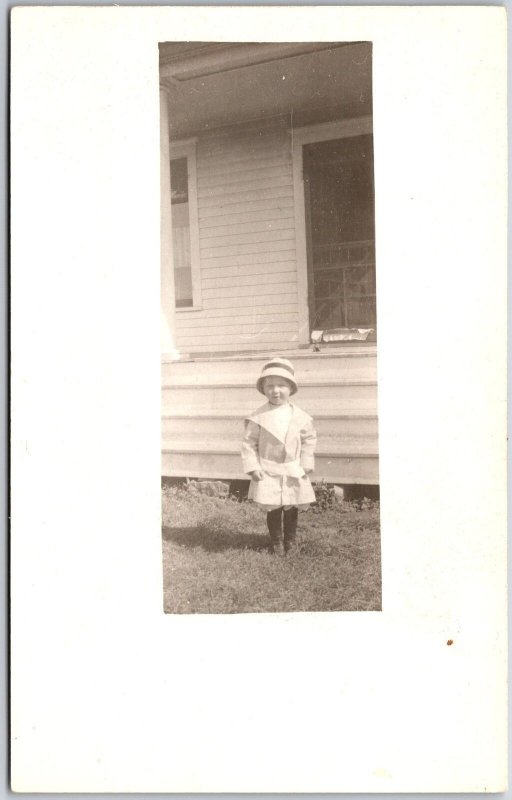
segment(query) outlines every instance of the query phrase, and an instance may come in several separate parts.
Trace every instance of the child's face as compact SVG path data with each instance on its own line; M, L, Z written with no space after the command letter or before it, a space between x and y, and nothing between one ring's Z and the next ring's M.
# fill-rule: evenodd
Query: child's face
M264 379L263 387L265 395L270 403L276 405L282 405L287 403L291 392L291 385L285 378L277 377L268 377Z

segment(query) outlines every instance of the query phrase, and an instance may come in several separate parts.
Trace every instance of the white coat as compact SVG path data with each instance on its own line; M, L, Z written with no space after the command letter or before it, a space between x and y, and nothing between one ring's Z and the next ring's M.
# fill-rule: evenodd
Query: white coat
M266 507L291 506L303 506L315 501L314 491L305 471L314 469L314 450L316 443L316 434L311 417L297 406L291 403L292 411L288 429L284 435L272 414L278 407L266 403L245 419L245 432L241 452L244 472L249 473L259 469L265 474L261 481L252 478L249 490L249 498Z

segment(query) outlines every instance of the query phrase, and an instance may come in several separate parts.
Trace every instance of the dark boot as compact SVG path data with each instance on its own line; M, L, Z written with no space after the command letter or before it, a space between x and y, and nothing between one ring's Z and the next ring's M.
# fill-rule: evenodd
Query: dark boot
M286 553L296 548L296 533L298 513L298 508L295 506L289 509L284 509L283 514L284 544L284 548Z
M282 514L283 510L281 506L280 508L267 512L267 524L271 540L271 549L274 554L283 555L284 553L282 522Z

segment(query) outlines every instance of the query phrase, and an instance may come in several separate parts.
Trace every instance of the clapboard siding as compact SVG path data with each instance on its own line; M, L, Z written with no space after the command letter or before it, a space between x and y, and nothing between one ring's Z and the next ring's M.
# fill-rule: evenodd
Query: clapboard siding
M295 230L294 218L290 211L289 213L281 218L273 217L270 220L267 212L265 219L253 221L247 221L240 223L232 223L228 216L225 221L226 224L206 227L203 226L200 235L201 244L213 241L223 240L226 237L233 237L238 234L247 236L252 233L266 232L270 230Z
M289 145L281 134L274 131L271 138L267 137L256 143L253 135L248 142L240 139L238 149L231 149L228 142L224 142L223 146L214 152L211 143L215 137L211 135L210 139L202 138L202 144L201 163L198 169L198 174L202 176L206 174L222 174L228 171L245 171L260 166L263 159L266 166L282 163L287 158Z
M278 196L274 198L264 198L257 200L250 200L243 202L236 202L230 206L224 202L222 204L216 203L208 207L203 204L200 208L198 212L201 225L207 224L215 226L217 223L215 217L222 217L235 218L236 215L249 215L249 220L257 218L261 220L262 216L255 216L259 213L264 213L266 218L274 218L280 210L289 210L293 211L293 202L286 191L283 196Z
M253 286L261 286L261 273L247 275L239 273L234 276L228 276L223 278L205 279L202 284L203 290L203 296L209 296L205 292L211 289L220 290L223 288L230 289L234 287ZM274 272L265 275L265 284L281 284L292 282L295 286L295 281L292 271Z
M270 240L253 243L219 247L215 248L201 248L201 253L207 261L213 259L225 258L223 256L238 256L258 253L263 254L267 253L271 248L273 252L289 250L294 242L290 239L279 241L270 238Z
M271 316L276 320L282 318L284 319L286 315L293 314L297 315L297 310L295 304L280 304L279 308L275 309L271 311L267 308L255 308L249 311L242 311L239 305L232 309L228 319L243 313L245 319L250 318L249 320L260 321L262 316ZM206 323L211 319L218 317L226 317L226 313L225 309L203 309L201 314L185 309L180 309L180 323L187 327L192 321L199 325L199 320ZM213 322L214 327L217 323Z
M281 219L294 219L294 210L291 205L286 206L282 203L271 209L267 207L260 210L251 210L238 213L219 214L214 216L203 216L201 219L201 235L208 235L208 228L218 228L224 225L227 226L234 231L238 230L238 226L249 223L256 224L260 222L267 222L270 220L274 223Z
M242 268L252 265L262 266L262 264L271 265L275 262L288 261L296 262L296 253L295 249L286 250L278 249L274 247L272 251L267 251L262 254L258 253L250 254L241 254L223 257L221 263L216 259L202 259L202 274L211 268L222 268L230 266L236 266Z
M221 251L224 247L239 244L250 244L261 243L266 244L277 241L294 241L295 226L288 221L285 226L272 226L272 222L265 225L258 224L259 230L250 230L246 233L237 233L233 232L226 234L210 236L200 240L200 246L201 252L212 252Z
M204 177L200 173L198 176L198 188L199 196L206 195L211 192L218 192L234 185L238 186L243 185L249 186L254 188L260 185L264 186L268 184L269 178L274 184L274 178L279 177L291 177L291 169L289 165L281 161L266 167L260 167L256 166L250 169L240 170L229 170Z
M215 207L227 210L239 210L243 204L265 200L269 200L281 198L289 200L290 194L293 190L292 185L287 184L282 186L272 186L268 188L263 188L246 190L242 188L237 192L232 192L221 197L213 196L209 195L201 198L201 208L207 208Z
M218 198L221 200L225 197L235 197L239 194L248 195L246 197L257 196L261 190L265 191L272 187L282 187L293 186L291 167L281 174L276 174L260 179L253 179L240 182L231 182L225 185L220 185L203 189L198 189L198 199ZM251 192L256 193L256 195L250 195Z
M197 185L202 308L197 310L180 309L176 315L176 336L178 348L183 352L221 352L248 350L266 345L289 348L297 342L299 330L292 161L289 132L281 119L202 135L197 142Z
M224 162L222 168L217 168L217 160L214 161L215 166L209 163L207 171L203 169L198 171L198 185L202 188L216 185L220 182L226 184L233 181L239 183L247 179L272 175L275 169L283 169L283 156L280 154L273 158L265 157L265 167L261 166L262 155L252 159L247 159L232 166Z
M280 294L276 293L271 295L257 295L253 292L249 295L236 298L231 297L209 298L203 299L203 306L205 309L212 308L218 309L223 308L233 311L245 308L250 314L257 308L264 309L270 306L281 306L287 304L297 303L297 291L286 294ZM212 347L216 343L212 337ZM228 311L225 318L229 318L230 314Z
M271 318L266 322L259 322L259 326L261 330L276 332L294 332L296 329L296 320L292 319L283 321L280 317L278 320ZM229 324L224 325L224 331L232 335L238 331L242 334L246 334L251 333L254 327L252 322L243 317L231 319ZM198 327L194 328L184 329L184 338L187 334L192 336L197 334L198 338L211 335L203 328Z
M254 297L255 290L254 285L239 285L236 283L228 287L212 288L205 289L203 292L203 300L215 298L242 297L249 296ZM293 291L296 284L293 275L290 279L285 276L279 283L279 291ZM266 282L267 286L269 282L267 278Z
M226 266L204 269L202 285L206 287L210 281L211 285L221 285L220 279L238 276L241 280L245 277L258 276L264 275L268 276L277 273L292 272L296 272L296 263L293 259L289 261L280 261L270 262L266 264L255 264Z
M261 326L270 323L293 323L295 329L296 329L298 318L297 312L284 313L279 310L279 313L262 314L256 315L250 314L230 316L229 321L223 324L223 330L228 330L232 328L234 332L242 327L249 325L254 329L254 325ZM189 319L181 321L181 329L184 334L195 330L199 335L203 332L205 328L211 328L213 319L210 317L197 320Z

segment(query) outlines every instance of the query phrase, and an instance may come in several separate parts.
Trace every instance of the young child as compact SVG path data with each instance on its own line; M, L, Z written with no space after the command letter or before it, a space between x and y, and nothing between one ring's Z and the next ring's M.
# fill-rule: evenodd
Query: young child
M251 480L248 497L267 511L267 522L273 552L282 555L295 547L298 508L308 508L310 503L315 501L315 495L307 473L313 472L316 437L312 418L288 399L298 391L294 375L294 368L290 361L281 357L275 357L266 363L256 385L257 390L265 395L268 401L245 419L245 433L242 445L243 470L251 476Z

